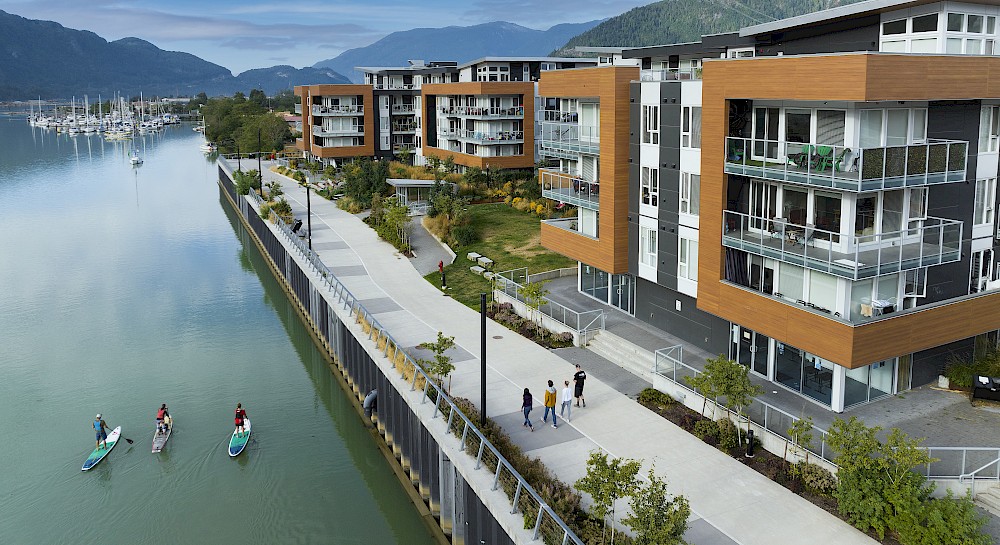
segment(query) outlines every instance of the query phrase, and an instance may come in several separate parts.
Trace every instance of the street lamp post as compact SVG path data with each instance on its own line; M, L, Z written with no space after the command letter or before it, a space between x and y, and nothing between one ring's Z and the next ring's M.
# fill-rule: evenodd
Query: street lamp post
M480 293L481 321L481 418L481 427L485 430L486 422L486 349L487 339L486 335L487 319L487 315L486 311L487 305L487 293Z
M258 144L257 148L258 168L258 175L261 185L263 185L263 179L261 161L261 130L259 127L258 132Z
M311 192L310 190L311 184L306 183L307 197L307 222L308 244L308 248L312 251L311 240L311 196L310 198Z

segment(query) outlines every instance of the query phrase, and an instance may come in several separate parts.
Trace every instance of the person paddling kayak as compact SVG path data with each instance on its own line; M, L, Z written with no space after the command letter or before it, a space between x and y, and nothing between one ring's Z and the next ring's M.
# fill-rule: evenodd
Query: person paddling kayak
M108 426L102 418L102 414L98 413L93 424L96 434L96 440L97 444L96 447L98 450L102 449L102 444L104 449L108 449L106 443Z
M164 403L157 412L156 419L157 430L157 434L162 434L166 433L167 429L166 421L169 417L169 413L166 404Z
M238 403L236 407L234 421L239 438L243 436L244 430L244 421L247 417L246 411L242 408L241 403Z

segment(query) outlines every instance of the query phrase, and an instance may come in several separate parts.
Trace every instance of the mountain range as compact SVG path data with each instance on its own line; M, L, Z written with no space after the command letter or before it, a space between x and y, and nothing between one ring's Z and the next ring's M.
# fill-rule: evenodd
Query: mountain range
M420 28L392 33L370 45L347 50L336 57L315 63L314 68L328 68L345 75L356 82L362 82L362 75L353 69L358 66L405 66L410 58L431 61L456 61L460 63L488 56L542 56L564 44L573 37L596 26L600 21L556 25L546 30L535 30L512 23L500 21L462 27L454 26L439 28Z
M577 46L637 47L698 41L704 35L737 31L742 27L794 16L852 3L858 0L662 0L654 3L638 7L606 20L569 40L562 48L557 48L554 54L565 54Z
M307 83L348 83L347 79L331 70L310 68L297 69L290 66L278 66L247 71L235 76L228 69L183 52L165 51L146 41L131 37L109 42L92 32L70 29L54 22L28 19L0 11L0 100L43 98L61 98L88 95L95 99L100 93L106 97L117 91L134 96L140 93L179 96L188 96L203 91L210 95L231 94L237 91L248 92L252 87L262 88L270 94L297 84Z

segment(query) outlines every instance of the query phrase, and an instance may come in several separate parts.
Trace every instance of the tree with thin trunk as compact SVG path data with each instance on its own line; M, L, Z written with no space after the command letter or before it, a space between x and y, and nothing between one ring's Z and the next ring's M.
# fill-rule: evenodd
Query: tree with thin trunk
M442 387L444 378L448 377L455 367L450 356L444 354L449 350L455 346L454 340L454 336L446 336L439 330L436 341L430 342L425 342L417 345L417 348L423 349L431 351L433 355L433 359L418 359L417 363L421 365L426 371L437 378Z
M535 325L536 331L541 329L542 325L542 318L539 310L542 304L544 304L549 291L544 288L545 280L536 282L527 282L518 289L519 294L524 298L525 304L529 310L529 318Z
M813 437L812 433L813 427L813 421L811 416L797 420L791 425L787 432L792 441L798 448L802 450L805 456L805 462L808 463L809 449L811 445ZM785 453L785 457L787 461L787 453L788 445L786 441Z
M609 460L607 454L600 451L592 451L587 463L587 474L575 483L576 488L582 492L590 494L594 502L593 509L594 514L603 520L602 540L608 525L607 515L611 514L611 543L614 543L616 513L615 504L621 498L634 494L637 486L637 476L640 469L640 461L629 459L616 458Z
M632 514L621 521L635 532L634 544L639 545L680 545L684 543L683 536L688 527L688 521L691 511L687 499L682 496L670 496L667 492L667 482L656 475L655 468L651 467L648 473L649 484L637 487L630 501Z

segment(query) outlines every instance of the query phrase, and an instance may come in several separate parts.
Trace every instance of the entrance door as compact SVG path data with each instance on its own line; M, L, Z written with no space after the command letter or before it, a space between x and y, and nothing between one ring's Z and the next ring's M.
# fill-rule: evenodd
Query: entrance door
M765 377L768 375L769 338L746 328L734 325L735 332L738 336L738 342L735 342L733 348L735 352L734 357L735 361L750 368L750 370Z
M611 304L619 308L629 314L633 314L633 287L631 275L624 274L620 275L617 274L612 277Z
M780 108L755 108L754 113L754 145L753 154L755 158L764 159L777 159L779 151L779 132Z

